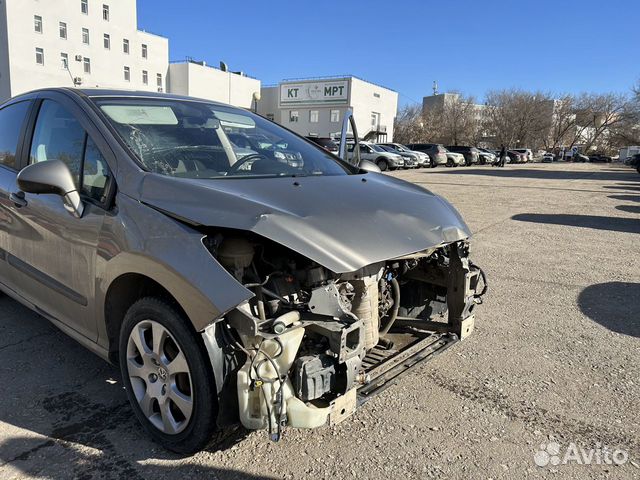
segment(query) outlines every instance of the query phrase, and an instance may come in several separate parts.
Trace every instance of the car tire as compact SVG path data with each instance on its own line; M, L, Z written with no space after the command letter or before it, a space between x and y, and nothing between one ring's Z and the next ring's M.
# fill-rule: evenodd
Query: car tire
M381 169L379 170L383 171L383 172L388 170L389 168L389 166L387 160L383 159L379 159L376 161L376 165Z
M436 168L437 166L437 161L433 160L431 160L431 168Z
M176 308L167 302L158 298L149 297L138 300L130 307L125 316L120 333L119 352L120 367L124 385L134 413L144 428L156 442L169 450L182 454L192 454L201 450L213 441L217 430L216 423L217 411L215 382L209 359L202 341L191 327L187 318Z

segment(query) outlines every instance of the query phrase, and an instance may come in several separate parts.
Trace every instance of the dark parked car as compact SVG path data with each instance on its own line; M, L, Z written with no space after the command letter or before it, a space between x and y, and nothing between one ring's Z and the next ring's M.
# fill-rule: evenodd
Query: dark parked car
M147 92L47 88L19 96L0 105L0 291L31 308L101 357L119 366L131 409L144 428L162 446L183 454L200 450L227 428L241 424L247 429L268 430L272 440L279 440L283 427L312 428L343 421L363 403L422 360L429 359L471 333L485 287L483 272L469 259L470 230L449 202L420 186L383 174L369 161L345 161L272 122L241 108L185 97ZM254 149L255 153L237 156L230 137ZM22 402L34 401L27 393L5 386L4 395L23 395ZM277 152L296 152L297 162L282 161ZM2 328L3 344L13 343L11 328ZM91 365L78 365L78 376L92 370ZM53 364L59 352L37 351L36 355L51 355Z
M434 168L438 165L446 165L448 162L447 151L442 145L438 144L413 143L404 145L411 150L427 153L429 155L431 162L431 167Z
M596 163L611 163L612 161L612 157L602 154L598 153L594 153L596 154L589 155L589 162Z
M452 152L464 154L466 166L479 163L480 157L478 149L474 147L464 146L447 146L446 149Z
M339 150L339 146L333 139L326 137L318 137L308 136L307 139L315 143L331 153L337 154Z

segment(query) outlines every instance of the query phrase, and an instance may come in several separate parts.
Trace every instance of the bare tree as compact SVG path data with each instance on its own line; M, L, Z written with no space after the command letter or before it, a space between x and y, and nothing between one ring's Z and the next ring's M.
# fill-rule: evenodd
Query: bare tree
M394 140L400 143L415 143L425 141L426 137L425 123L423 118L421 105L416 104L414 105L407 105L399 111L395 121L394 132Z
M582 144L585 152L595 148L612 148L611 133L622 125L634 119L634 112L633 103L627 95L611 93L599 94L593 94L585 93L580 96L576 103L576 125L571 145Z
M494 144L504 144L510 146L524 146L535 148L547 145L549 133L552 128L553 99L548 93L538 92L529 92L513 89L508 90L494 91L488 93L487 102L491 107L488 112L485 127L494 136Z
M476 117L476 107L475 100L471 97L464 97L458 93L450 92L451 94L445 97L442 104L437 106L433 106L423 111L423 123L425 127L425 132L426 140L433 143L454 144L468 144L473 143L478 129Z
M571 142L571 134L574 130L576 125L576 98L568 93L553 101L552 123L546 149L555 150Z

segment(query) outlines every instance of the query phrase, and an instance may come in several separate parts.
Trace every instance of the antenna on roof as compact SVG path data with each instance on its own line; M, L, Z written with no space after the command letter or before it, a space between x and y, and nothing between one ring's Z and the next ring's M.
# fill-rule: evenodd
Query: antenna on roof
M224 72L228 71L228 67L226 63L222 61L220 61L220 70Z
M433 94L434 96L438 95L438 85L437 80L434 80L433 82L432 91L433 89Z

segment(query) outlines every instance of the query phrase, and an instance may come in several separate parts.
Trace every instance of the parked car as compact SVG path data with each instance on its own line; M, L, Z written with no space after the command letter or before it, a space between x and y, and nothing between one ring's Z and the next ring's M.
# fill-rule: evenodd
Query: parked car
M511 149L514 151L524 155L524 161L527 162L532 162L533 160L533 153L531 149L527 148L514 148L516 149Z
M469 258L470 229L449 202L420 186L375 172L378 168L366 161L353 166L280 126L246 110L204 100L148 92L66 89L45 89L18 96L0 106L0 290L52 321L55 325L105 359L119 365L123 385L136 417L157 443L182 454L199 451L228 427L239 424L250 430L267 430L276 441L285 427L312 428L340 422L418 361L430 358L471 333L486 286L482 272ZM229 135L241 131L250 138L263 137L301 155L296 167L261 152L238 159L230 145ZM434 330L431 312L446 312L446 323L438 314L438 328ZM78 378L94 367L78 364ZM390 330L393 334L393 355L388 351ZM11 331L3 329L3 341L10 342Z
M397 143L384 143L378 144L384 148L391 148L393 153L398 153L402 155L407 154L411 155L418 167L429 167L431 162L429 155L423 152L417 151L412 150L401 144Z
M522 153L512 150L508 150L507 155L509 159L509 163L525 163L526 161L526 155Z
M596 163L610 163L612 162L612 158L610 156L599 153L594 153L596 154L589 155L589 162Z
M339 150L339 145L332 139L328 137L320 137L308 136L304 138L311 141L315 143L331 153L338 154Z
M573 154L571 158L572 162L581 163L585 163L590 161L589 157L581 153L577 152Z
M401 155L389 152L370 142L359 141L360 157L377 165L381 171L392 170L408 167L405 160ZM347 148L349 156L349 158L352 158L355 143L349 143ZM410 165L410 167L414 167L416 165Z
M404 169L415 168L419 168L418 158L417 155L404 152L400 152L393 148L385 145L375 144L378 147L387 152L400 155L404 160Z
M428 154L430 158L431 162L431 167L434 168L438 165L444 165L448 164L447 150L443 146L439 144L412 143L404 145L411 150L422 152Z
M480 158L478 149L474 147L464 146L446 146L447 150L451 152L463 154L467 166L479 163Z
M629 156L625 159L624 164L625 165L633 167L637 167L640 166L640 153Z
M466 165L466 159L462 153L452 152L446 149L447 163L447 167L454 167Z
M487 149L477 147L479 153L480 159L479 163L482 165L488 164L489 165L493 164L496 162L497 158L496 154Z
M551 163L553 162L555 158L553 153L552 153L547 152L542 155L542 162L545 163Z

